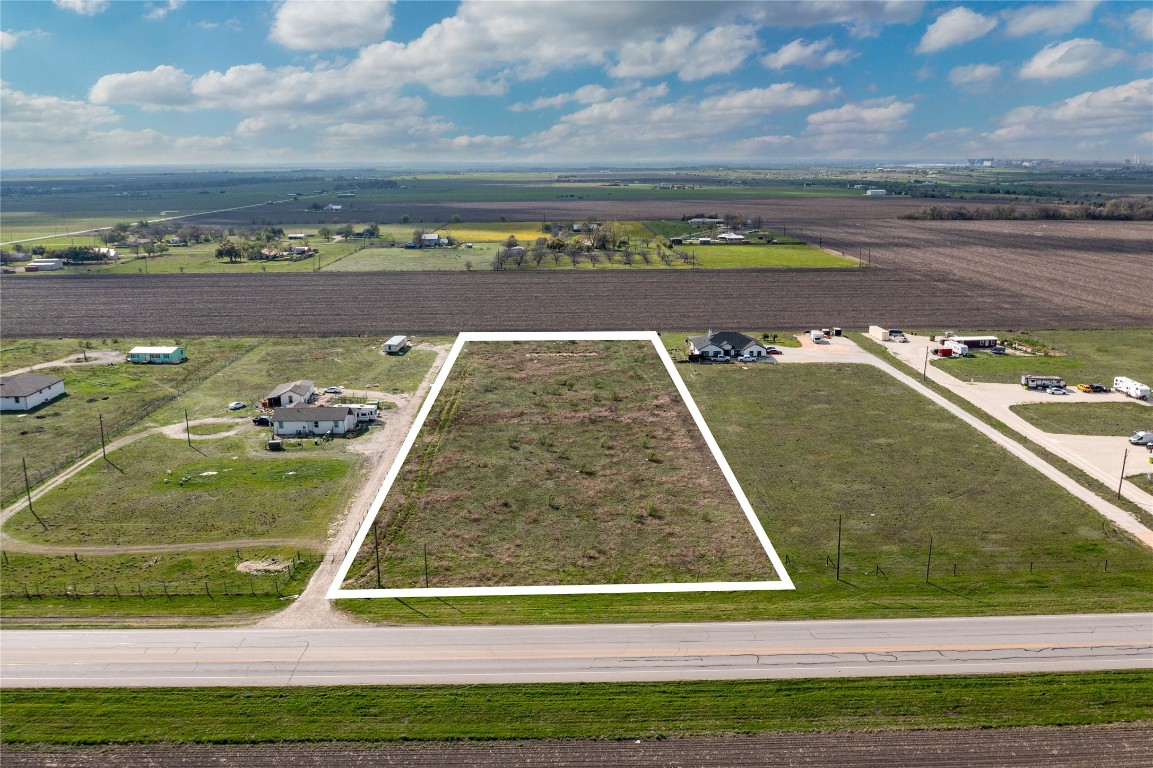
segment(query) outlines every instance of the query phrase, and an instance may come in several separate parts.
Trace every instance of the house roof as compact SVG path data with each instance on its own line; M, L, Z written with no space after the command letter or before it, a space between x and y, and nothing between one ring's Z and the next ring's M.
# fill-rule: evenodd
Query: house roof
M170 347L154 346L138 346L130 350L130 354L171 354L183 348L175 346Z
M29 373L25 374L0 377L0 397L25 397L41 391L64 380L60 377L42 374Z
M272 417L273 421L300 421L343 420L350 414L350 408L346 406L339 407L331 406L321 406L317 407L291 407L274 409Z
M721 348L727 343L732 349L743 350L751 346L763 346L753 338L741 333L733 331L724 331L706 335L690 337L690 342L698 350L710 344Z
M282 383L272 390L266 398L271 399L279 397L289 392L293 392L302 396L307 396L314 387L313 381L300 380L292 382Z

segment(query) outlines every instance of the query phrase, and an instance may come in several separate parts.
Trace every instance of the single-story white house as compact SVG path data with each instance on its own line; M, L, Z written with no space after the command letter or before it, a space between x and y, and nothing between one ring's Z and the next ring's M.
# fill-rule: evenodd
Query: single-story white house
M323 406L319 407L291 407L274 409L271 419L275 434L280 437L303 436L343 435L355 430L358 422L356 413L348 406Z
M717 236L716 240L722 243L731 244L743 244L747 242L747 240L745 236L733 233L725 233Z
M0 411L28 411L65 394L64 380L56 376L32 373L0 377Z
M316 392L314 382L303 380L280 384L270 392L266 399L269 408L284 408L299 404L305 404L315 397Z
M879 188L870 188L866 190L866 196L884 196L888 194L887 190Z
M27 266L35 267L34 271L51 271L63 269L65 265L63 259L57 258L38 258L30 261Z
M710 330L706 335L688 338L690 360L695 357L708 358L735 358L741 356L770 359L767 348L759 342L751 337L735 331L724 331L715 333Z
M157 346L139 346L130 350L127 357L127 362L134 363L175 364L184 362L187 358L184 348L180 346L163 347Z

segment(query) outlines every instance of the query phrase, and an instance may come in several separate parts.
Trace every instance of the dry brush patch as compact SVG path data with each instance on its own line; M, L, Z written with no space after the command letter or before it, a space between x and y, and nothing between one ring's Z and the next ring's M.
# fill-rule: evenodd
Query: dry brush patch
M382 587L415 587L424 584L424 556L427 551L430 586L476 586L764 580L774 578L772 567L651 344L619 342L475 342L466 347L389 495L349 574L348 586L377 587L375 561L379 551Z

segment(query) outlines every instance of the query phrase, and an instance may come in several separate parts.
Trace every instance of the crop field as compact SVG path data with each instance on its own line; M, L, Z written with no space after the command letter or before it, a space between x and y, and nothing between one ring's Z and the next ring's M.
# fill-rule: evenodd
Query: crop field
M773 568L650 343L637 341L603 342L470 342L460 357L357 558L345 585L358 588L436 586L500 586L773 580Z
M358 615L381 622L510 623L633 621L743 620L1045 613L1147 610L1153 606L1153 558L1145 548L1109 527L1099 514L964 424L878 370L861 365L684 366L683 376L797 588L795 592L682 595L543 597L491 600L453 598L448 606L426 598L400 605L388 600L342 600L341 606Z
M1013 405L1011 410L1034 426L1046 432L1060 434L1129 436L1137 429L1153 426L1153 408L1136 403L1109 403L1036 403Z
M809 245L800 244L770 245L690 245L683 246L684 250L696 256L700 267L708 269L727 268L753 268L762 267L785 268L823 267L858 267L858 261L831 254Z

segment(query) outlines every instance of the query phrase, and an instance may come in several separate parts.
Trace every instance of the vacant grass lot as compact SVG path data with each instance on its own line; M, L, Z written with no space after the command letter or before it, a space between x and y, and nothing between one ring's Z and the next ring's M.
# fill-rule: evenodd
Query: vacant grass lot
M474 342L464 349L378 518L381 586L414 587L422 585L426 549L430 586L472 586L760 580L774 578L772 567L654 350L648 342ZM360 587L377 587L375 536L368 537L346 583Z
M1065 434L1130 436L1137 429L1153 428L1153 408L1136 403L1103 402L1099 403L1037 403L1013 405L1010 410L1044 432Z
M1115 376L1123 375L1145 382L1153 381L1153 356L1148 353L1153 347L1153 330L1103 330L1063 331L1020 331L1009 335L1035 339L1064 352L1063 356L1045 357L1008 355L997 356L981 352L970 358L935 360L932 364L960 379L1002 383L1019 383L1021 374L1061 375L1070 387L1080 383L1100 383L1110 387ZM1005 336L1003 332L992 331L988 333Z
M157 435L146 437L110 454L108 460L94 463L35 502L35 510L50 528L46 532L26 509L11 517L4 531L23 541L63 545L140 545L227 541L233 539L290 539L319 546L324 538L328 524L352 489L358 455L344 452L345 440L306 452L269 453L263 449L264 431L250 426L248 435L192 443Z
M457 686L210 688L5 689L1 724L5 744L241 743L484 739L587 739L660 738L692 735L837 730L905 730L1139 722L1153 717L1153 674L1145 671L1052 674L781 680Z
M1109 526L1099 515L965 425L878 370L864 365L682 366L683 375L796 585L796 592L462 600L441 607L432 601L341 601L356 614L389 621L463 623L518 622L730 620L1011 614L1138 610L1153 609L1153 555ZM836 578L838 518L842 518L841 579Z
M111 348L124 352L139 344L183 344L190 359L181 365L135 365L122 362L111 365L75 366L45 369L38 372L63 377L67 394L31 413L4 412L0 417L0 441L4 445L0 461L0 498L11 500L24 490L22 460L26 460L32 484L36 484L86 454L100 448L100 419L103 415L106 442L127 431L149 414L209 377L221 367L241 357L256 342L242 338L218 339L112 340L92 343L95 349ZM8 339L3 344L11 350L3 359L5 367L45 362L80 349L81 341L22 341ZM181 412L167 424L184 418ZM223 415L219 410L210 415Z

